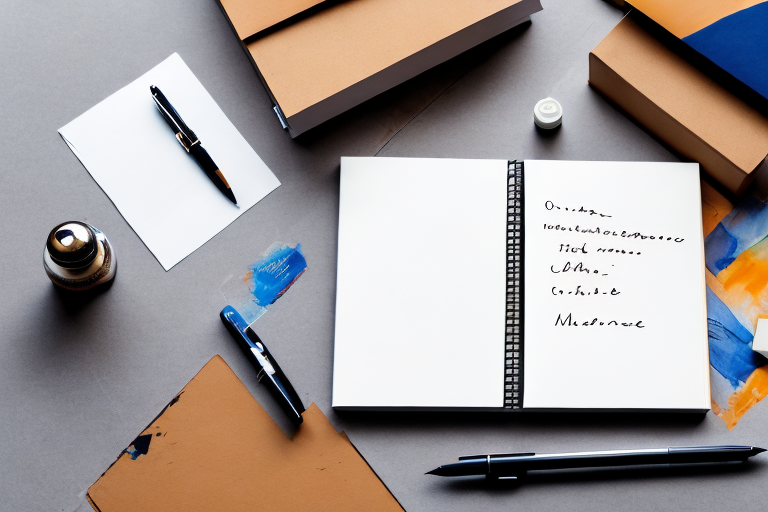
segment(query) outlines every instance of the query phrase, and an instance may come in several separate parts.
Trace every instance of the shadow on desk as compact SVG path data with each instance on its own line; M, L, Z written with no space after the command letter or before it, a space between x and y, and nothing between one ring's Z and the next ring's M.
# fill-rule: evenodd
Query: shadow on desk
M16 319L19 327L15 332L18 338L13 344L22 348L28 359L28 369L40 369L54 363L61 368L77 364L90 351L91 357L95 346L99 350L111 346L104 339L105 326L115 321L106 321L109 302L105 303L104 296L113 285L113 281L89 291L71 292L50 284L48 289L41 288L34 308L29 310L25 316ZM28 329L34 329L34 336L28 336Z
M96 299L111 288L115 281L114 279L106 283L97 287L84 291L72 291L61 288L57 286L52 286L53 291L50 305L48 311L52 311L66 317L77 317Z
M336 415L351 427L371 425L384 426L411 426L416 425L432 428L439 426L448 426L465 428L514 425L544 428L552 430L563 429L601 427L636 427L690 428L703 422L706 413L635 412L544 412L536 411L502 412L401 412L380 411L369 412L336 410Z
M527 21L476 46L368 100L300 135L293 140L295 144L308 150L327 145L329 139L336 139L339 133L347 133L349 137L362 130L369 132L367 147L358 148L362 155L375 155L398 133L470 71L480 66L510 45L523 38L531 25L531 21Z

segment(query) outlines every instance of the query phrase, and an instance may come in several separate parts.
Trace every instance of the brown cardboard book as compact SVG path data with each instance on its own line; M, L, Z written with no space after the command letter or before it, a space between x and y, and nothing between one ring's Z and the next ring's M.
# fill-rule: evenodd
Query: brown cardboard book
M233 0L222 0L222 7L251 59L275 105L275 110L281 123L295 136L356 105L527 20L532 13L541 10L540 0L356 0L323 3L309 15L297 16L284 25L257 35L251 31L261 25L250 24L251 9L243 8L243 0L237 0L237 8L233 9Z
M241 40L245 39L323 2L325 0L220 0L223 9L227 13L236 33Z
M94 510L101 512L144 511L200 511L223 510L229 512L263 510L298 511L361 511L402 512L402 508L346 437L338 433L316 405L312 404L304 414L304 421L292 439L288 438L250 394L221 357L215 355L88 491L88 498Z
M741 194L756 177L768 174L768 119L741 99L726 90L705 74L651 36L629 18L624 18L589 55L589 83L684 157L699 162L703 169L733 193Z

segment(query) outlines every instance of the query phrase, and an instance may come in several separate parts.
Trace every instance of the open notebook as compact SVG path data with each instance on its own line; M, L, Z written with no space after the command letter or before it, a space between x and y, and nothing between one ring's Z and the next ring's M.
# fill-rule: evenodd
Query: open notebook
M703 249L698 164L672 163L533 161L369 158L342 158L333 390L334 408L661 410L702 411L710 408Z

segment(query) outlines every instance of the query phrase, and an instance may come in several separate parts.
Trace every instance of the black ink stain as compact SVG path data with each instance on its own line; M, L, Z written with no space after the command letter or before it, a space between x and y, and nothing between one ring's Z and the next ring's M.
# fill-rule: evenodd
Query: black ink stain
M132 460L136 460L140 455L146 455L148 452L149 446L152 438L152 434L147 434L138 436L125 451L131 455Z

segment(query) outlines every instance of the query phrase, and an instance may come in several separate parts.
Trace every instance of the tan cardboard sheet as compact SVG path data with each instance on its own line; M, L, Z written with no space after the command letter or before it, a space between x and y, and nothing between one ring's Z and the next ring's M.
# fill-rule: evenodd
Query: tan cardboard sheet
M750 174L764 162L768 153L768 119L722 87L643 30L629 18L624 18L590 54L590 83L623 108L648 129L686 157L701 163L704 169L735 193L740 193L749 182Z
M316 405L312 404L304 414L304 421L292 440L276 425L221 358L216 356L188 383L177 397L141 435L151 439L145 449L147 438L140 436L87 492L93 508L101 512L166 511L312 511L360 511L403 512L401 507L344 435L337 432Z
M255 34L325 1L323 0L220 0L239 38L243 40Z
M291 116L416 53L522 0L350 0L333 5L297 22L249 43L248 49L286 117Z

